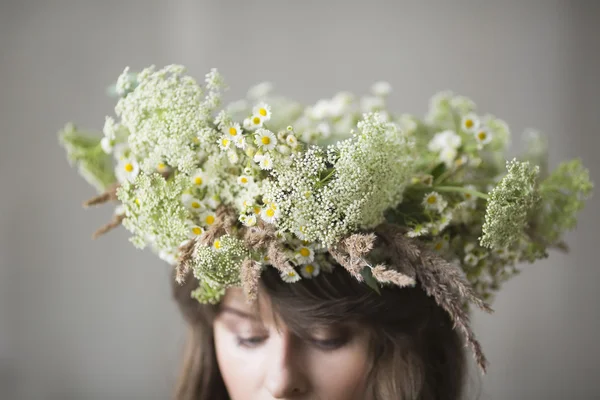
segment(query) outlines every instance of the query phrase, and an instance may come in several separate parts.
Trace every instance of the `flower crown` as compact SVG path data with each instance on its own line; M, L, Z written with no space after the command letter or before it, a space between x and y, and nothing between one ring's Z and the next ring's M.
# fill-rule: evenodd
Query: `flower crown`
M472 100L445 91L434 96L424 120L408 114L394 114L385 106L391 85L381 81L372 86L371 94L359 98L345 91L308 107L272 94L267 82L251 88L246 99L220 107L224 81L215 68L206 75L204 86L197 83L182 66L171 65L159 70L150 67L134 75L126 68L110 91L118 100L115 110L118 120L107 116L102 136L89 134L69 123L59 135L71 161L100 194L87 202L87 206L118 200L113 221L96 231L95 237L121 224L134 234L131 240L139 249L148 246L176 268L179 283L190 273L200 282L192 295L202 303L218 303L228 287L241 286L251 300L256 297L262 269L276 267L284 281L291 283L342 267L378 292L381 285L414 286L416 282L446 310L473 349L478 363L485 373L486 360L468 324L467 304L471 303L491 312L487 303L503 282L518 273L517 263L547 257L547 248L567 249L561 238L564 232L575 227L577 214L594 187L579 160L567 161L550 173L547 166L545 141L534 131L527 132L527 151L518 159L504 162L510 135L508 124L492 115L478 113Z

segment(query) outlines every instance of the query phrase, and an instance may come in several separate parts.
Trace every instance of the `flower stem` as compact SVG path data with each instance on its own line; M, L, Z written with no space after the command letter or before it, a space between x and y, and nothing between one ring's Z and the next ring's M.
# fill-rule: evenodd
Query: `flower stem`
M458 186L434 186L430 189L441 192L454 192L470 194L473 196L481 198L487 200L489 196L488 195L481 192L475 190L471 190L464 187Z

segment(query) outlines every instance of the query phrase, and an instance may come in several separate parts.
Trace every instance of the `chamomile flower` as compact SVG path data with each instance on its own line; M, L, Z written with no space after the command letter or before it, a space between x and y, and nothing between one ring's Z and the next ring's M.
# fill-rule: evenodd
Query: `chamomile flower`
M255 130L262 127L265 120L258 115L254 115L249 118L248 119L248 128L246 129ZM246 126L243 127L246 128Z
M260 148L265 151L269 151L274 149L277 144L277 139L274 133L266 129L257 129L255 136L255 141L256 145Z
M461 118L461 129L466 132L471 133L473 133L479 128L480 122L476 114L472 113L468 113Z
M265 103L264 102L257 105L253 108L253 116L260 116L260 117L263 121L264 122L270 120L271 116L271 107Z
M295 270L290 270L286 272L282 272L280 275L282 280L287 283L293 283L298 281L302 278L301 277Z
M442 252L446 251L449 247L449 236L445 235L444 237L438 238L432 243L432 247L434 251L438 252Z
M106 154L111 154L113 150L114 146L114 141L112 140L108 137L103 137L100 142L102 149Z
M243 151L246 147L247 146L246 139L244 136L240 135L233 139L233 142L236 147L242 149Z
M159 162L156 166L156 171L162 174L164 174L170 172L171 169L170 168L167 164L163 162Z
M133 182L138 175L140 170L139 164L133 159L131 158L120 161L117 167L117 175L120 182L128 181Z
M160 258L171 265L175 265L177 262L177 254L175 251L171 250L161 250L158 254L159 258Z
M411 238L419 237L428 234L428 228L422 224L417 224L409 231L408 231L406 235Z
M220 250L222 246L221 240L219 239L215 239L213 243L213 248L216 250Z
M216 214L212 211L207 211L202 214L200 220L202 225L205 226L209 227L213 225L215 223L216 219Z
M230 147L232 141L231 140L231 139L226 136L222 136L217 142L221 150L228 150Z
M439 193L435 192L430 192L424 196L422 203L425 208L429 210L434 210L440 213L446 208L447 202Z
M253 182L253 178L251 176L243 175L242 175L237 178L238 185L239 184L245 186Z
M182 197L182 201L185 206L190 210L194 212L200 212L204 210L206 208L204 204L198 199L190 194L183 194Z
M274 224L277 219L280 215L280 211L279 210L268 206L261 209L260 214L261 219L268 223Z
M233 164L237 164L239 161L239 156L237 153L237 152L231 150L227 152L227 156L230 163Z
M232 123L234 124L229 124L224 126L223 133L225 136L229 136L230 139L234 139L240 136L241 136L241 128L239 124L237 123Z
M304 264L313 262L314 258L314 251L311 247L304 245L295 250L294 256L297 262L301 264Z
M293 149L297 148L298 144L298 141L295 135L291 134L289 134L285 139L286 143Z
M196 224L192 221L187 221L188 231L188 237L191 239L198 237L204 233L204 229Z
M320 271L320 266L316 263L312 262L301 266L300 273L304 278L310 279L319 275Z
M244 215L244 217L245 217L243 221L241 221L244 225L249 227L254 226L256 225L257 221L256 215L252 214L253 215Z
M440 152L439 157L440 161L444 162L447 167L449 168L454 165L455 160L458 154L458 152L455 148L449 147L444 147Z
M192 176L191 179L192 186L199 189L205 187L207 184L207 178L205 172L198 168Z
M270 170L273 168L273 164L271 156L268 154L264 154L260 155L258 154L254 156L254 161L257 162L262 170Z
M475 131L474 135L480 149L485 145L491 142L493 134L485 127L481 127Z
M456 149L460 147L462 142L461 137L451 130L446 130L436 134L428 144L428 149L433 152L439 152L448 147Z

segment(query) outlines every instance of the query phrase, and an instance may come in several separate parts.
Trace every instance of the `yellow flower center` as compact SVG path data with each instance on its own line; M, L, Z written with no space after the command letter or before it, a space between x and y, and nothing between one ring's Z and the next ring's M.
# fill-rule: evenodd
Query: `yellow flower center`
M166 168L166 165L163 163L159 163L157 168L160 170L162 170Z
M138 206L140 205L140 201L139 198L137 198L136 197L135 202Z
M302 248L301 248L299 252L302 257L308 257L310 254L310 250L308 248L304 247Z
M438 242L435 246L435 249L439 251L440 250L442 249L443 245L443 243L442 242Z
M264 108L260 108L259 110L259 114L264 117L267 115L267 110Z
M259 214L260 212L260 207L256 206L254 206L254 212L255 214Z
M125 171L130 172L132 172L134 169L133 165L130 163L126 163L124 167Z
M271 143L271 141L270 137L266 136L263 136L261 139L261 141L263 145L267 145Z
M224 147L228 146L229 142L229 140L227 139L222 139L221 143Z
M478 133L478 136L479 140L484 141L487 137L487 135L485 131L482 131Z
M305 270L308 274L312 274L313 273L315 269L314 266L309 264L305 266Z
M286 274L290 277L293 277L297 274L293 271L291 271Z
M229 130L229 134L232 136L236 136L237 134L237 129L234 127L230 127Z
M472 196L470 193L465 193L465 198L469 200L473 197Z
M195 228L192 228L192 232L196 235L200 235L202 232L201 228L197 227L193 227Z
M191 207L195 209L197 209L201 207L200 203L196 201L194 201L191 203Z
M437 201L437 197L435 196L430 196L427 200L428 203L431 204L435 204Z
M275 214L275 210L271 208L268 208L266 212L266 215L269 217L273 217Z
M465 126L468 128L472 128L474 125L474 124L473 120L469 119L468 118L465 122Z
M244 184L248 183L248 179L246 177L242 177L241 180L242 183Z
M215 248L217 249L221 248L221 244L220 240L215 240L214 245Z
M194 183L197 185L201 185L203 182L202 178L200 177L195 177L194 179Z
M252 120L255 125L256 125L260 124L261 120L259 117L254 117L253 120Z
M215 217L211 215L210 215L206 217L205 221L208 225L212 225L214 223L215 219Z

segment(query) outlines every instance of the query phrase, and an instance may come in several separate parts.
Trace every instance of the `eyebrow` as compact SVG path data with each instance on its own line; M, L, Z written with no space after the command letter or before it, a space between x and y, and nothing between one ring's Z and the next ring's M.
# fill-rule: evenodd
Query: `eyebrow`
M220 310L222 311L220 312L225 312L233 314L242 318L253 320L258 320L258 319L255 315L242 311L238 309L227 306L221 306Z

